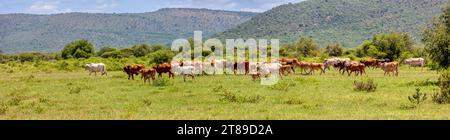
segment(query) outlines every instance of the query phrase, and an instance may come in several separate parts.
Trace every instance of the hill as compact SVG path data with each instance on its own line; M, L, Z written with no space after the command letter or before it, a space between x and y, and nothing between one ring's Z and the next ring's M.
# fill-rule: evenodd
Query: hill
M441 8L448 0L428 0L424 1L420 0L309 0L298 3L282 5L260 14L238 26L237 27L215 35L212 37L225 38L277 38L281 40L281 44L296 40L300 36L310 36L323 45L338 42L345 47L355 47L364 40L372 37L374 33L395 31L411 33L414 40L419 41L419 37L420 27L431 20L435 16L441 13Z
M50 52L59 51L70 41L81 38L90 40L94 43L97 49L102 46L109 45L116 47L123 47L134 44L141 43L159 43L166 44L171 43L174 39L181 38L191 37L195 30L203 31L205 36L224 31L240 24L254 16L257 13L245 12L237 12L201 9L177 8L166 8L154 12L142 13L108 14L80 13L70 13L47 15L15 14L4 14L0 15L0 49L7 53L12 53L24 51L37 51Z

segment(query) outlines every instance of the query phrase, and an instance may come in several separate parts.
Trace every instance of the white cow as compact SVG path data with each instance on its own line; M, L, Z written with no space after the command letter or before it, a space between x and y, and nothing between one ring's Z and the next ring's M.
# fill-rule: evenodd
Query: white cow
M266 77L270 74L278 74L282 79L282 75L280 69L282 65L280 63L276 62L277 63L264 63L260 65L260 71L261 75L266 76Z
M186 76L191 76L192 78L193 79L194 79L195 73L195 67L193 66L184 66L174 65L174 69L173 67L174 72L178 73L183 76L183 80L186 81Z
M95 73L96 76L98 71L99 72L100 72L102 77L104 75L106 75L107 77L106 65L102 63L97 63L99 64L93 63L89 63L85 65L85 70L89 70L89 75L92 75L90 74Z
M409 67L417 67L415 66L424 67L425 65L425 59L423 58L410 58L408 59L407 59L403 62L406 64L411 66Z

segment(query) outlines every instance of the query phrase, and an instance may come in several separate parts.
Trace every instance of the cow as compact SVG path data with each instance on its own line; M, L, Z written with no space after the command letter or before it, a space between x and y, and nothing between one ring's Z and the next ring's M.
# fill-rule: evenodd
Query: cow
M336 63L350 61L350 59L348 58L339 58L333 57L335 58L325 59L323 63L324 63L325 70L326 69L330 70L330 67L333 66L335 68L339 68L335 66L338 64Z
M404 59L404 64L406 64L410 66L411 67L422 67L422 69L425 65L425 59L423 58L410 58L405 60Z
M392 62L392 60L388 58L383 58L385 59L377 59L377 67L382 66L379 64L385 63Z
M128 80L130 80L130 77L133 81L134 79L134 75L138 75L141 69L143 69L146 67L142 64L128 64L123 67L123 71L128 75Z
M170 79L171 77L174 78L174 73L172 71L172 67L171 65L167 63L162 63L164 64L158 64L160 65L153 66L153 70L154 68L158 74L158 77L162 77L162 73L168 73Z
M319 70L320 72L320 74L325 73L325 69L324 64L320 63L311 63L308 65L308 69L310 69L309 73L307 73L312 75L314 72L314 71Z
M186 77L188 76L192 77L192 80L194 80L195 74L195 67L193 66L175 66L175 68L173 68L175 71L176 72L183 76L184 83L186 81Z
M304 71L307 75L307 71L305 70L309 69L309 67L310 63L298 61L299 62L293 64L297 66L300 68L301 68L301 73L302 75Z
M292 65L291 70L292 68L292 70L295 75L295 70L294 66L297 65L295 64L299 62L297 58L282 58L278 60L282 65Z
M384 76L388 75L391 76L390 72L391 73L392 72L394 76L398 76L399 70L398 71L399 63L397 62L388 62L386 63L380 63L379 66L385 73L384 72Z
M106 75L107 77L106 65L102 63L97 63L99 64L93 63L89 63L84 66L85 70L88 70L89 72L89 77L92 73L96 73L95 74L96 77L98 71L99 72L101 73L101 76Z
M364 64L365 66L369 68L370 67L373 69L377 67L377 60L375 59L366 59L364 60L360 60L360 63Z
M294 65L286 64L284 66L283 64L280 68L280 70L281 74L286 75L291 73L293 66Z
M349 77L354 71L355 73L356 76L366 74L365 71L365 66L366 68L365 64L361 63L347 63L346 66L346 70Z
M266 77L270 74L278 74L282 80L282 74L280 70L280 69L282 65L280 63L276 62L274 63L264 63L260 65L260 74Z
M144 69L146 68L140 70L141 76L141 80L145 80L144 81L145 84L148 80L150 84L150 78L152 81L156 79L156 70L154 69Z

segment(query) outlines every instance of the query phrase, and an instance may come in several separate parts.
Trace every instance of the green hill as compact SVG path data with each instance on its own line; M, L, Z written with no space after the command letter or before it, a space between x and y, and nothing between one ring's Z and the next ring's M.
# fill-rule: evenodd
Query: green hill
M345 47L355 47L364 40L372 37L374 33L395 31L411 33L414 40L419 41L420 37L418 34L422 26L440 13L444 3L448 2L448 0L308 0L299 3L282 5L260 14L237 27L215 35L212 37L217 37L222 39L229 38L277 38L281 40L281 43L287 43L296 39L300 36L310 36L323 45L337 42L341 43Z
M12 53L24 51L37 51L50 52L59 51L69 42L73 40L83 38L92 41L98 49L100 46L109 45L116 47L123 47L134 44L141 43L157 43L168 44L175 39L180 38L192 37L193 31L198 30L203 31L205 36L224 31L240 24L254 16L257 13L243 12L236 12L200 9L174 8L169 8L147 13L113 14L72 13L61 14L45 15L15 14L0 14L0 50L8 53Z

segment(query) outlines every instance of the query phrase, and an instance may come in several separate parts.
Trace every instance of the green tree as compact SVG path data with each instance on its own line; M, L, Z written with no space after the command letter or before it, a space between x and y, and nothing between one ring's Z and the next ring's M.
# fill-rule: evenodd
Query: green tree
M339 46L341 45L337 44L333 44L331 45L327 45L327 47L325 49L325 53L329 55L330 56L341 56L343 53L343 48Z
M319 46L312 38L306 37L301 37L293 44L287 45L285 50L281 50L284 51L281 53L286 53L290 56L295 57L300 57L317 56L319 53ZM293 53L295 54L292 54Z
M94 45L87 40L83 39L80 40L76 40L70 43L65 46L61 53L61 55L64 59L73 58L88 58L94 55Z
M135 45L130 48L133 50L133 55L136 57L141 57L145 56L149 53L151 52L151 46L147 44L137 44L139 45Z
M442 15L432 23L431 27L425 29L422 33L423 38L422 39L425 45L425 48L432 61L438 65L439 69L447 69L450 65L450 20L449 22L450 14L450 4L448 4L444 10Z
M114 48L108 46L104 46L106 47L102 47L97 53L97 56L101 56L105 53L108 52L112 52L117 50L118 49Z
M161 49L163 50L159 50L150 54L150 63L153 64L158 64L167 63L171 61L171 60L175 55L171 50L165 49Z
M402 33L392 32L388 34L383 33L377 34L374 35L372 40L367 40L362 43L358 48L356 53L358 57L365 57L384 58L388 58L392 60L396 60L397 59L405 52L411 52L412 50L412 46L413 44L409 34L407 33Z

